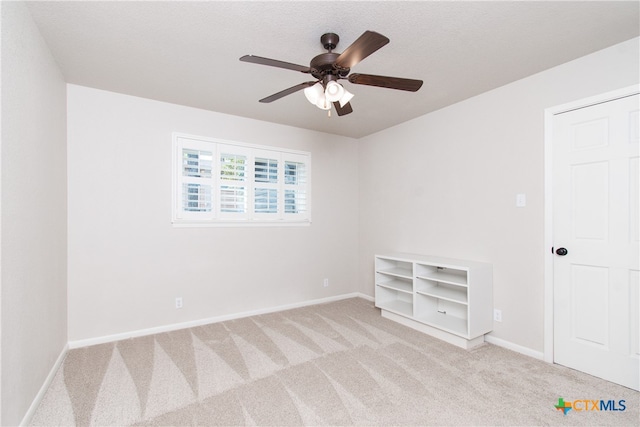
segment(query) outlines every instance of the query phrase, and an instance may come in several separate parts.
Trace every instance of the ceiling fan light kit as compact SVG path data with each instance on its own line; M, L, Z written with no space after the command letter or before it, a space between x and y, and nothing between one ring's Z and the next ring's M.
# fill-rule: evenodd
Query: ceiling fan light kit
M340 84L332 80L327 83L325 90L325 95L326 99L330 102L336 102L340 100L344 94L345 90Z
M330 110L333 105L339 117L353 112L350 102L354 95L344 88L337 80L345 79L352 83L414 92L420 89L423 83L419 80L363 74L355 74L349 75L352 67L388 43L389 39L381 34L371 31L365 31L362 35L340 54L331 52L339 42L339 35L332 33L327 33L321 36L321 43L328 52L315 56L310 62L309 67L252 55L246 55L240 58L241 61L287 69L312 75L317 80L301 83L262 99L258 102L269 103L303 89L308 101L323 110Z
M344 107L353 97L354 95L346 90L342 85L334 81L331 81L327 84L326 88L319 82L311 86L304 89L305 96L310 103L324 110L328 110L334 102L339 102L340 107Z
M325 95L324 94L319 97L317 103L316 101L316 106L321 109L324 110L330 110L332 105L327 99Z
M308 87L304 89L304 93L307 99L310 103L315 105L320 97L324 92L324 89L320 81L312 86Z
M351 93L344 89L344 94L338 102L339 102L340 107L344 107L346 104L350 102L350 101L354 96L355 95Z

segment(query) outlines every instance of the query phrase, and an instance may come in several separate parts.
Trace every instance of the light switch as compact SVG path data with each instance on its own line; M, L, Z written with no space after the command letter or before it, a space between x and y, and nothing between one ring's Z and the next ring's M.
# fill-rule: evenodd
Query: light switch
M522 193L516 195L516 207L525 207L526 205L526 194Z

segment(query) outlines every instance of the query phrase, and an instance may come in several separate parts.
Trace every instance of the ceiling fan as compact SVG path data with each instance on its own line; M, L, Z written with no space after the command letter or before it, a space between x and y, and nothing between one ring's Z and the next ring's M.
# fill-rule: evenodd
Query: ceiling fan
M353 96L337 80L345 79L352 83L414 92L420 89L424 82L420 80L364 74L350 74L351 68L389 42L388 38L378 33L371 31L366 31L340 54L333 52L339 41L339 35L332 33L327 33L321 36L320 41L328 52L317 55L310 62L309 67L252 55L241 56L240 61L282 68L300 72L311 75L317 80L304 82L259 100L262 103L269 103L296 92L304 89L305 95L311 103L324 110L330 110L333 105L339 117L353 112L349 101Z

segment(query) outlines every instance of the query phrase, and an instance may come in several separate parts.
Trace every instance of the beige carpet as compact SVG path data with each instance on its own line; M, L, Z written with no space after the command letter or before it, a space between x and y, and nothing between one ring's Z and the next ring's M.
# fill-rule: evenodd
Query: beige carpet
M33 425L168 425L262 425L266 426L307 425L638 425L640 396L638 392L556 365L552 365L488 344L471 351L463 350L382 318L370 301L354 298L347 300L78 349L70 351L31 421ZM584 400L625 400L626 411L570 411L565 415L554 407L562 396L565 401Z

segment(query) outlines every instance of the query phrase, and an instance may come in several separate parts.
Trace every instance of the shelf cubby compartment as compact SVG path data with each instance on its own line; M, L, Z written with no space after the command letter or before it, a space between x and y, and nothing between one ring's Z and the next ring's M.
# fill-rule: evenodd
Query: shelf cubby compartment
M383 275L393 277L403 278L404 279L413 280L413 264L410 262L392 259L377 258L375 267L377 275Z
M409 317L413 316L413 293L388 287L384 285L378 284L375 289L375 303L376 307L398 314Z
M459 336L468 336L468 331L467 304L463 304L444 299L434 297L426 294L418 293L416 296L416 309L414 315L415 319L421 322Z
M422 279L428 280L460 286L468 287L468 275L466 270L432 265L416 264L416 277Z
M466 287L451 284L443 282L436 282L419 278L416 278L416 292L428 296L453 302L464 305L468 304L468 296Z
M376 285L402 292L413 293L413 282L407 279L395 277L377 273L376 276Z

